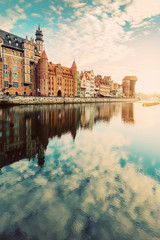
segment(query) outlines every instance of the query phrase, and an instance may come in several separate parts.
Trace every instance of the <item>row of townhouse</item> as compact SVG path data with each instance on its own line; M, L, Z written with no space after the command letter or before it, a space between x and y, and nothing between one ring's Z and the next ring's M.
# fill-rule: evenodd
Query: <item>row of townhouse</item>
M94 76L94 71L92 70L90 71L81 71L81 73L78 72L77 76L77 84L78 82L78 78L79 76L80 86L80 97L105 97L111 95L122 96L123 94L123 87L121 84L115 83L111 80L111 76L104 76L104 78L102 78L99 74L98 76ZM77 95L78 97L78 94Z

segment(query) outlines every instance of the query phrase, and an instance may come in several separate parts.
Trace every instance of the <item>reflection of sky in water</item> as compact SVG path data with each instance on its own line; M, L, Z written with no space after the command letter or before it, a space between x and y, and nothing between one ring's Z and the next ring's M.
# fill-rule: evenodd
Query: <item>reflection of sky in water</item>
M160 190L159 186L160 176L160 161L159 163L160 150L158 146L160 138L160 132L159 121L160 117L159 106L148 108L141 108L140 104L135 104L135 109L134 113L135 121L135 125L128 125L120 121L120 115L116 115L108 124L105 122L97 122L92 131L88 130L78 130L76 138L74 141L69 133L64 135L60 138L55 137L49 141L45 155L45 163L42 169L37 164L37 159L29 161L26 159L6 167L2 168L0 175L0 210L1 214L0 229L0 239L102 239L117 239L115 240L144 239L148 240L155 239L160 239Z

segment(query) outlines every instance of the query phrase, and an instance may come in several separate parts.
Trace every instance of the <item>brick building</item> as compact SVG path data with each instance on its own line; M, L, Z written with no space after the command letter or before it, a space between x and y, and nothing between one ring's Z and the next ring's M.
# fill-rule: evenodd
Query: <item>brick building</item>
M123 94L127 97L135 97L135 85L137 81L137 77L135 76L127 76L122 80Z
M56 64L48 63L48 59L46 54L43 48L43 36L42 31L39 26L35 33L36 37L35 42L31 37L30 41L27 36L25 39L10 33L0 30L0 88L5 94L18 95L30 95L53 96L77 96L77 67L75 61L73 63L71 68L62 67L60 64Z
M77 96L77 67L75 61L73 61L71 68L66 68L68 67L61 66L61 64L54 64L51 62L48 63L48 68L49 86L49 96L65 96L72 97Z

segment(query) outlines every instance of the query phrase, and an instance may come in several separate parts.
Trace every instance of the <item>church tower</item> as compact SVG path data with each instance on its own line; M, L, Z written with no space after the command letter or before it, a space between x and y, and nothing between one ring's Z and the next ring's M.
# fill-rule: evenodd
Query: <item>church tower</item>
M36 31L35 36L36 34L36 39L35 39L38 51L39 51L40 55L42 54L43 48L43 36L41 28L40 30L40 25L39 25L37 30Z
M77 96L77 67L74 59L71 69L71 71L73 76L74 86L74 96Z

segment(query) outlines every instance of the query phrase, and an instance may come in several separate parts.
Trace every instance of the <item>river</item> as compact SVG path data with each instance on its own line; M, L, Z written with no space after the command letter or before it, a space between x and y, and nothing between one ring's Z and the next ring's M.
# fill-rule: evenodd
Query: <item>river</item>
M160 105L146 107L138 103L101 103L97 104L26 106L18 106L0 109L0 239L23 240L73 240L155 240L160 239L160 139Z

